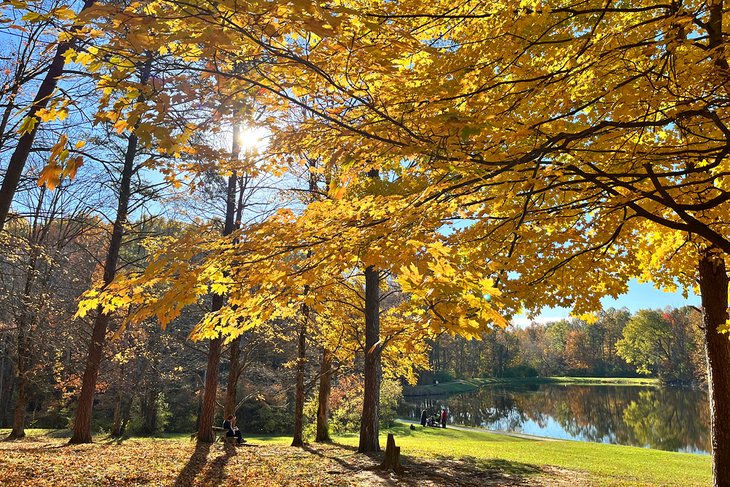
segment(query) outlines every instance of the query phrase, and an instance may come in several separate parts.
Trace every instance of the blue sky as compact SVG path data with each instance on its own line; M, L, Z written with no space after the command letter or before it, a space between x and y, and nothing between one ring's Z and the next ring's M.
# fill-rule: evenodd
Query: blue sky
M669 293L656 289L652 283L641 283L632 279L629 284L629 292L616 299L605 298L601 301L604 308L628 308L630 312L634 313L640 309L662 309L666 307L678 307L689 305L700 306L700 297L690 290L687 299L683 297L681 292ZM546 308L532 321L543 322L554 321L568 317L570 310L563 308ZM512 322L518 326L526 326L530 321L524 316L516 316Z

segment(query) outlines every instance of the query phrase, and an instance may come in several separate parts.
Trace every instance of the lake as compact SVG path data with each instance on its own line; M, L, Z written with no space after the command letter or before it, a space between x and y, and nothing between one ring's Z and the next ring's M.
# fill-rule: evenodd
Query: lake
M445 396L407 396L399 408L399 416L419 421L421 412L425 408L434 411L446 406L449 412L449 423L538 436L644 447L672 451L708 454L710 450L710 426L709 409L706 391L697 389L630 386L595 386L544 384L485 386L474 392Z

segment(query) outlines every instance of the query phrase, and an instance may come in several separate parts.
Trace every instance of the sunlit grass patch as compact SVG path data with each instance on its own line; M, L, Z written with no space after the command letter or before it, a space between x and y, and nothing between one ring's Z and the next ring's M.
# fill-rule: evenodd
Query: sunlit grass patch
M399 424L383 433L393 432L404 456L417 458L467 459L481 468L492 469L497 460L533 466L551 466L587 473L590 480L597 483L612 485L674 485L678 486L707 485L711 483L711 460L709 456L585 442L544 439L528 439L476 430L466 431L449 428L422 428L419 424L414 431L409 429L409 425ZM337 441L347 445L357 445L358 436L348 435L337 437Z

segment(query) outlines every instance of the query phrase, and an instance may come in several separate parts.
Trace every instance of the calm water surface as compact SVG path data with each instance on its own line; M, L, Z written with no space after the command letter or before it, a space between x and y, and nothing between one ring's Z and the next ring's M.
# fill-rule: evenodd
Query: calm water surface
M449 411L449 423L555 438L635 446L682 452L708 453L710 449L709 424L709 408L705 391L692 389L627 386L588 386L544 384L513 386L486 386L474 392L449 396L406 397L406 403L401 404L399 415L419 421L422 409L437 410L446 405Z

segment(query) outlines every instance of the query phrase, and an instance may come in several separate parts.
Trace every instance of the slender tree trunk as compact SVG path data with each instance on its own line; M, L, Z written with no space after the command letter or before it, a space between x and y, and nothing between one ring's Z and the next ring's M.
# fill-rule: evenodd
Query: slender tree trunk
M702 254L699 265L700 285L702 302L708 379L711 426L711 434L714 486L719 487L730 486L730 368L730 339L727 334L718 333L718 327L726 323L728 316L728 277L723 254L711 249Z
M379 286L380 278L379 273L372 265L365 269L365 337L364 396L358 452L363 453L380 451L379 440L379 419L378 408L380 384L379 376L380 368L380 336L379 313Z
M237 396L237 388L240 375L240 349L241 337L239 336L230 344L230 361L228 379L226 389L226 397L224 407L224 417L236 414Z
M328 429L329 401L331 389L332 363L332 353L325 348L322 353L320 368L320 375L318 401L317 422L315 442L331 442Z
M7 353L6 346L6 335L2 334L0 337L0 426L4 426L4 419L5 403L2 399L5 395L5 380L6 358Z
M240 363L241 345L242 336L238 336L231 344L230 349L229 374L226 389L226 398L224 408L224 417L236 414L237 402L237 391L238 383L242 370L242 364ZM248 180L248 176L244 174L237 182L239 185L237 198L238 198L235 210L234 229L240 229L242 218L242 214L245 209L244 196ZM238 134L240 133L241 125L234 125L232 148L232 157L239 157L240 149Z
M16 403L14 409L12 429L7 439L18 439L26 436L24 430L26 411L28 402L27 393L27 386L30 364L29 335L30 331L27 323L28 319L27 313L24 310L18 324L16 376ZM32 277L32 271L29 271L26 286L26 292L25 299L29 299ZM31 265L31 269L35 268L34 261Z
M13 112L13 109L17 107L15 104L15 99L21 86L21 82L14 82L12 87L6 98L7 102L6 107L0 120L0 150L1 152L6 138L5 134L7 125ZM15 70L16 81L19 76L24 76L26 65L24 62Z
M122 404L121 426L119 432L119 437L123 437L126 431L126 428L129 422L131 417L131 413L132 401L131 399L125 399Z
M302 322L299 327L297 363L294 421L294 427L293 440L291 446L301 447L304 445L303 438L303 413L305 398L304 385L306 358L306 339L308 315L309 311L307 306L304 304Z
M304 414L303 414L305 398L304 384L306 360L306 337L310 311L308 305L302 305L302 320L299 330L296 381L293 440L291 446L301 447L304 445L303 438ZM314 169L316 166L316 160L309 160L309 181L310 201L314 201L317 183ZM305 286L304 291L305 296L309 291L309 286ZM306 256L310 258L312 254L310 250Z
M110 320L110 316L104 313L100 305L96 311L96 315L85 369L82 381L82 387L77 406L72 436L70 444L90 443L92 439L91 434L91 423L94 395L106 337L106 333ZM131 181L134 170L134 162L137 151L138 137L133 133L129 136L119 189L119 196L117 212L105 262L103 281L105 286L112 282L116 274L116 270L128 215L129 201L131 194ZM148 60L143 67L140 78L140 83L145 84L149 78L151 69L151 60Z
M158 401L158 392L154 386L145 392L142 403L142 411L143 421L142 430L145 435L154 435L157 429Z
M199 419L197 437L199 443L212 443L216 440L212 428L215 416L216 397L219 379L219 369L221 352L223 341L223 337L218 337L211 340L208 354L203 401ZM225 222L222 235L230 235L234 229L236 184L237 176L235 171L229 176L226 197L226 209ZM220 310L224 303L224 297L220 295L213 295L211 308L213 312ZM233 152L237 154L237 141L234 135Z
M17 439L25 437L24 426L28 401L27 390L28 377L31 367L31 351L30 347L33 321L36 317L30 310L33 305L33 289L36 276L38 256L40 242L35 242L26 271L22 308L18 322L17 352L16 379L17 398L13 417L12 430L7 439ZM36 208L34 227L32 234L36 235L36 223L42 204L42 196Z
M110 435L113 437L121 437L122 415L122 397L121 393L117 393L115 399L113 419Z
M11 156L0 191L0 232L2 231L15 193L33 144L40 122L37 116L38 112L46 107L52 95L63 72L65 61L64 55L76 43L72 40L58 43L54 57L44 79L39 87L27 117L37 120L32 129L21 136ZM83 5L82 12L92 6L96 0L86 0ZM71 28L72 35L80 29L82 25L76 25Z

